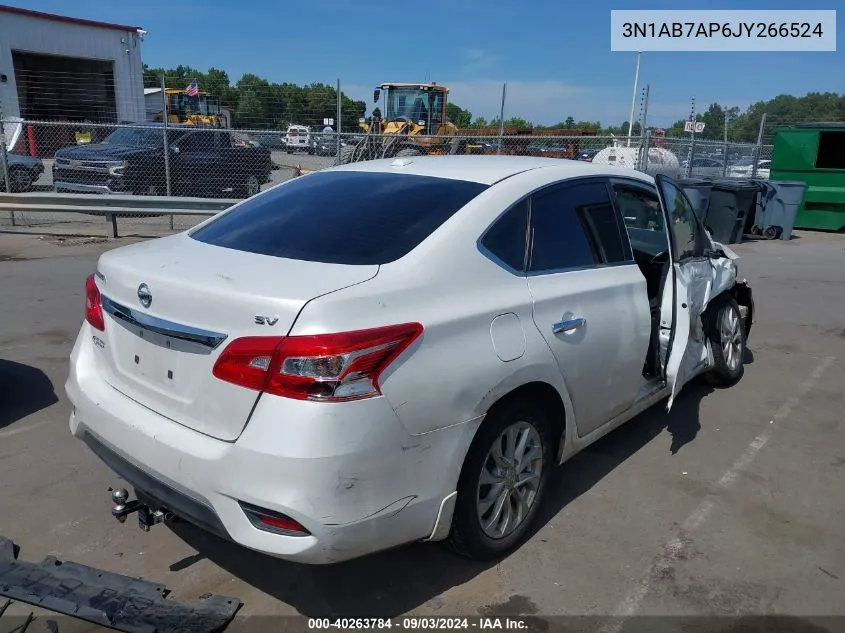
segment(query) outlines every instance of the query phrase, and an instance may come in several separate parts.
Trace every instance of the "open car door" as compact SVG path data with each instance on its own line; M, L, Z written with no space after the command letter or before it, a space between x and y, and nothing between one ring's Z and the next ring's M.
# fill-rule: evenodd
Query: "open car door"
M675 398L684 385L701 372L709 364L709 350L702 324L701 315L707 305L713 289L714 265L708 254L712 245L692 206L680 186L669 178L658 174L655 179L669 241L669 252L664 255L668 258L669 267L661 298L660 329L660 357L663 377L670 392L667 410L671 408Z

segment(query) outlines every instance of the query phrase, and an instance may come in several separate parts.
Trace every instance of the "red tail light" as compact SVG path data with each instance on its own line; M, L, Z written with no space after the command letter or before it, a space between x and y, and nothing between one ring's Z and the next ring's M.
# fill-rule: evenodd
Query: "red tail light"
M321 335L285 337L248 337L235 340L224 349L214 366L213 375L222 380L248 388L294 399L334 402L361 399L380 395L379 377L395 358L411 345L423 332L423 327L418 322L372 329Z
M86 319L96 330L104 331L105 327L104 316L101 304L101 296L98 288L96 284L94 274L87 277L85 284L86 304Z

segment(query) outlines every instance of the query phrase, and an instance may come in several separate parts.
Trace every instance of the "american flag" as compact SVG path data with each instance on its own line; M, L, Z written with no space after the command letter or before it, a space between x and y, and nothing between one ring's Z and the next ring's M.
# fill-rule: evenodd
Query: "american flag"
M193 79L185 91L188 96L197 96L199 91L198 88L198 84L196 79Z

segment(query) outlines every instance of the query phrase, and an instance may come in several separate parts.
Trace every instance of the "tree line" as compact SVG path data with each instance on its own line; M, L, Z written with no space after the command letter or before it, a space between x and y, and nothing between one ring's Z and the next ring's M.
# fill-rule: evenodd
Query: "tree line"
M324 118L336 118L337 92L334 86L322 83L303 85L270 82L252 73L244 74L234 85L225 71L211 67L206 73L182 64L172 69L152 68L144 64L144 87L158 87L164 74L168 88L185 88L193 79L197 80L199 89L219 98L222 106L232 108L235 128L278 129L291 124L322 126ZM757 138L763 113L767 115L764 141L770 141L775 128L802 122L819 121L845 121L845 95L829 93L810 93L802 97L780 95L770 100L753 103L745 109L713 103L696 119L706 125L699 138L717 140L725 138L726 123L728 141L754 143ZM563 136L567 130L588 130L600 135L624 136L628 134L628 121L615 125L604 125L599 121L575 120L571 115L552 125L537 124L518 116L511 116L504 121L504 128L559 130ZM487 120L454 103L448 103L447 116L458 127L464 129L500 128L500 122L497 118ZM365 101L351 99L341 91L342 127L344 131L357 130L359 120L366 115ZM664 130L667 136L683 136L685 119L680 119ZM642 132L640 122L634 122L632 134L637 136Z
M196 78L199 90L217 97L221 106L233 109L233 127L255 129L279 129L291 124L300 124L322 127L324 119L337 117L337 87L321 83L314 83L304 86L291 83L273 83L251 73L244 74L234 85L225 71L213 68L203 72L189 66L181 65L170 69L152 68L144 64L144 87L160 87L162 75L167 88L185 88ZM365 115L366 102L351 99L341 92L342 129L347 131L357 129L359 119Z

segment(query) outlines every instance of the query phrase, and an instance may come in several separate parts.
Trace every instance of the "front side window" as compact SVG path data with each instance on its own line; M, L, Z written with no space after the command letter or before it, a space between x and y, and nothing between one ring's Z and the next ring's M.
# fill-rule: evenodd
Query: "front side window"
M673 183L665 179L660 179L658 185L660 189L669 219L670 227L674 236L674 259L677 261L700 255L704 246L704 239L694 210L681 189Z
M668 238L666 233L663 213L656 192L649 193L642 188L617 183L614 187L615 202L620 213L623 217L635 259L642 257L652 258L663 252L668 254L669 246Z

